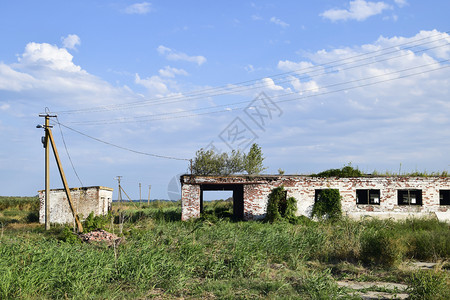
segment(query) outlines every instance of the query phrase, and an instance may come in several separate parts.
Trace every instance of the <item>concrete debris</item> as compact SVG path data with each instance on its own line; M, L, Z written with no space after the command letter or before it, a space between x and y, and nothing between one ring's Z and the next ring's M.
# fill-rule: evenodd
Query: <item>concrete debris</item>
M120 243L122 239L115 235L106 231L101 229L97 229L88 233L82 234L80 234L80 238L85 242L89 243L98 242L103 242L109 245L118 244Z

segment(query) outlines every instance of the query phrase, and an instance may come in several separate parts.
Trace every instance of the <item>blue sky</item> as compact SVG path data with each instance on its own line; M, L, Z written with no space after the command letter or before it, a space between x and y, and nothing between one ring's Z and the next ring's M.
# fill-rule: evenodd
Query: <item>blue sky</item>
M47 108L58 115L61 128L54 122L53 132L70 186L102 185L116 188L115 176L121 175L124 189L132 198L139 199L139 182L144 200L148 193L148 185L152 185L151 198L168 198L176 194L174 176L188 171L189 160L199 148L214 147L219 151L246 150L253 141L263 148L268 173L307 174L340 167L350 162L365 172L380 171L419 171L438 172L449 170L450 118L449 78L450 40L449 1L386 0L291 1L26 1L0 1L0 159L0 195L34 195L44 187L44 151L40 142L42 131L35 126L44 121L37 116ZM53 160L51 183L53 188L62 187ZM64 146L64 141L79 178L75 175Z

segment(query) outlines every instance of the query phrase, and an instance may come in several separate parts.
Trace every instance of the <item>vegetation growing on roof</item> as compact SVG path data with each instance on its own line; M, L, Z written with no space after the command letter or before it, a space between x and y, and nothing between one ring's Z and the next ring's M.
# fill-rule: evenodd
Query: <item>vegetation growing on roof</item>
M425 171L421 172L416 170L412 172L389 172L391 171L380 172L375 170L370 174L365 174L357 168L359 167L354 168L351 163L350 163L339 169L329 169L316 174L312 174L311 176L318 177L337 177L346 178L353 177L376 176L390 176L413 177L448 177L449 175L448 171L436 172L429 172Z
M349 164L340 169L331 169L321 172L317 174L313 174L312 176L323 177L360 177L364 175L358 168L353 168L353 167L350 162Z
M216 153L213 149L207 150L201 149L196 152L196 156L193 161L192 168L192 173L196 175L222 175L241 174L245 172L248 174L254 175L262 173L266 168L263 164L264 159L261 147L255 143L251 147L247 155L239 150L234 150L230 153L222 152L224 153Z

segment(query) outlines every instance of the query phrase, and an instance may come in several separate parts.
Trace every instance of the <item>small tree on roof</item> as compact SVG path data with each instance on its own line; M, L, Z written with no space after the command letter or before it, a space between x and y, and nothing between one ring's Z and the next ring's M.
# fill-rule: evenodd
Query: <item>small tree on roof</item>
M192 173L196 175L223 175L238 174L246 172L248 174L259 174L266 169L263 165L263 158L261 148L257 144L253 144L247 154L243 154L240 150L234 150L230 153L222 152L224 153L216 153L213 149L207 150L201 149L196 152L196 156L193 161L192 168Z
M264 159L261 148L258 144L254 143L251 147L248 154L246 156L245 154L244 163L244 168L248 175L249 174L259 174L263 172L263 171L267 169L263 164Z

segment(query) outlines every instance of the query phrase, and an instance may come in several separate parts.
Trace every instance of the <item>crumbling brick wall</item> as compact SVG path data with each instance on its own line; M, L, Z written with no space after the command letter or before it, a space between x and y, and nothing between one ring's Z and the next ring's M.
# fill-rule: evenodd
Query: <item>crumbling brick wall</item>
M184 176L180 178L182 185L182 220L200 216L200 184L244 184L244 220L252 220L264 218L266 213L268 197L273 188L283 185L287 192L287 197L295 197L297 201L297 215L310 216L315 199L315 190L320 189L325 189L329 188L338 189L342 198L342 207L344 214L354 218L359 218L363 216L371 216L387 218L391 217L395 218L413 216L421 217L436 213L450 214L450 206L439 204L439 189L450 189L450 178L446 177L364 177L349 178L298 176L280 176L276 175L258 176L239 175L235 176ZM399 189L417 189L422 190L422 205L399 205L397 194ZM380 203L376 205L356 203L356 189L375 189L380 190Z

